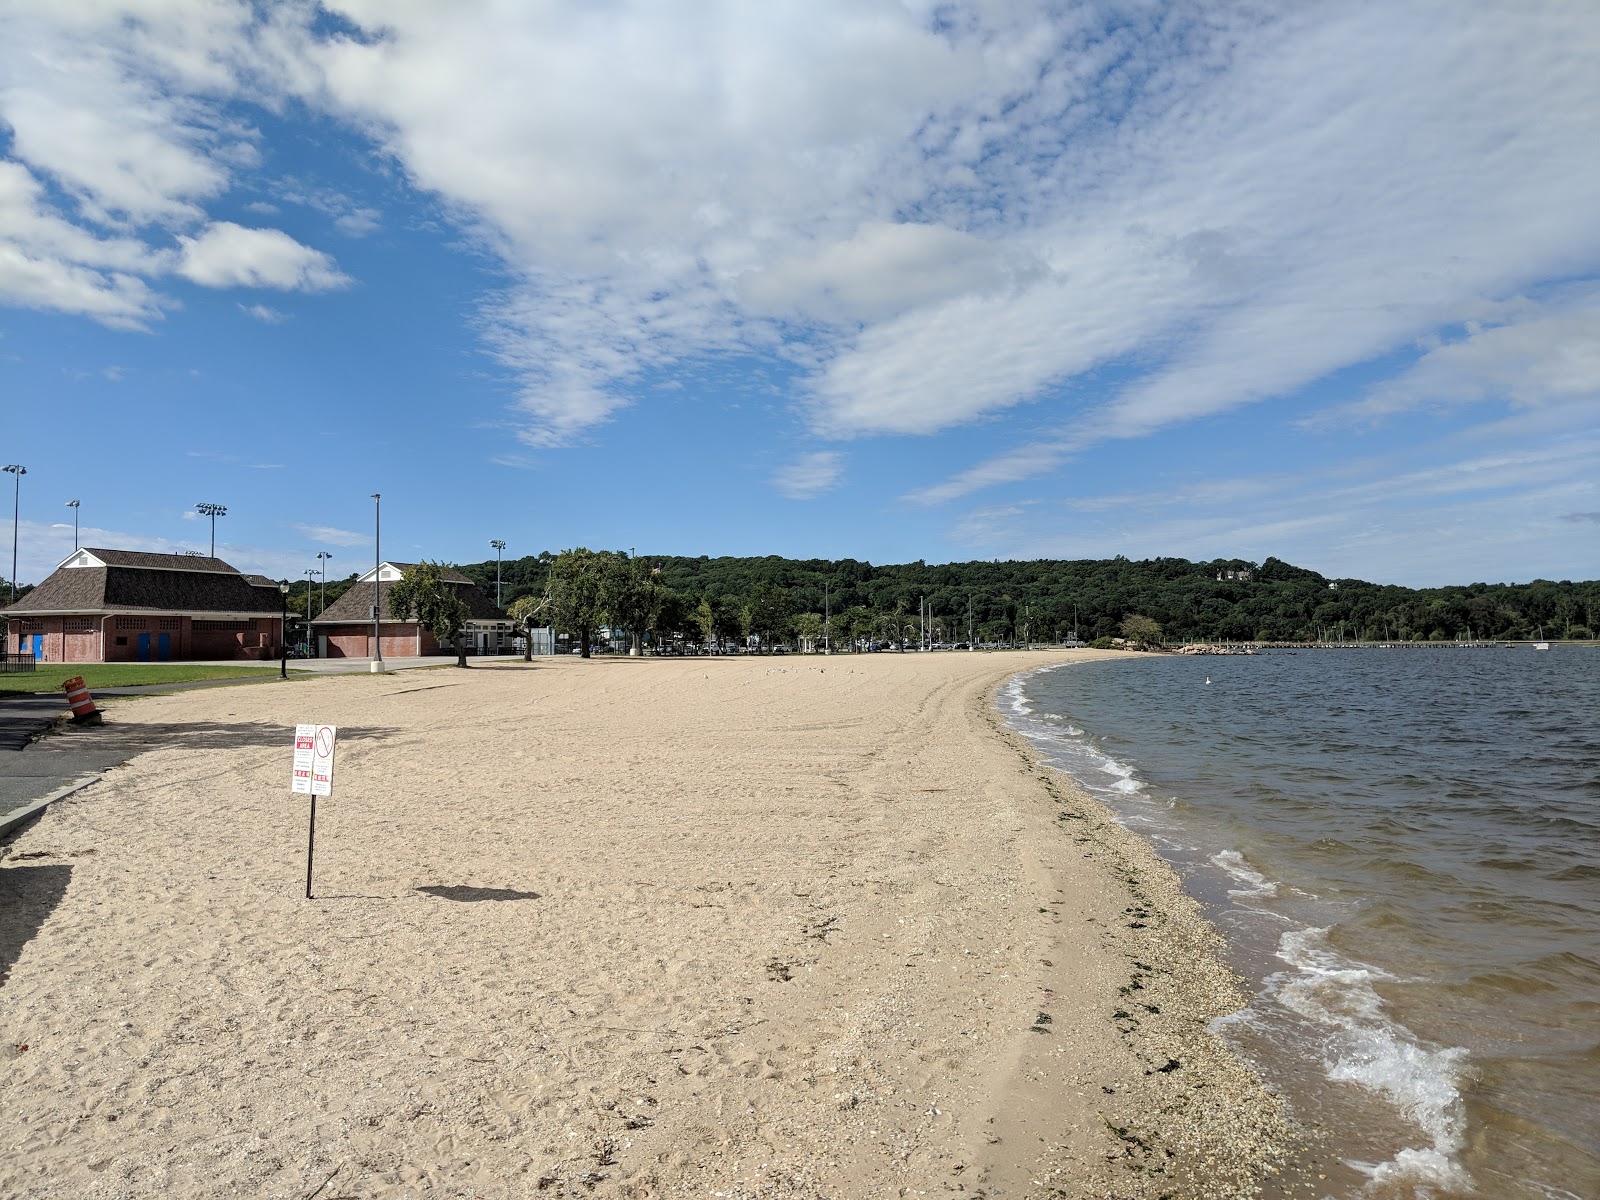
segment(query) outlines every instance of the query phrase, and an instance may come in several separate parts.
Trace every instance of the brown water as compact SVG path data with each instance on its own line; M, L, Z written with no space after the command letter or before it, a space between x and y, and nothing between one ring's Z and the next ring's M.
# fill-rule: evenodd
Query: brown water
M1325 650L1231 658L1153 658L1053 667L1014 682L1004 702L1016 726L1175 863L1229 938L1236 966L1257 986L1255 1003L1220 1027L1286 1094L1302 1122L1326 1132L1329 1197L1600 1199L1600 649Z

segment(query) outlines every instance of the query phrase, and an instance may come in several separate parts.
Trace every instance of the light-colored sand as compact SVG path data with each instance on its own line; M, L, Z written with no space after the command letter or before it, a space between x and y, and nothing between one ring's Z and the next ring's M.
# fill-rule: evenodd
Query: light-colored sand
M112 727L145 726L169 748L149 750L19 834L0 867L1 1194L9 1197L412 1196L1189 1196L1248 1192L1285 1143L1275 1104L1203 1026L1240 1001L1209 930L1157 860L1001 727L992 694L1006 674L1064 656L958 654L733 660L572 660L194 692L112 704ZM304 900L307 800L289 794L290 728L298 720L340 725L337 797L319 804L315 902Z

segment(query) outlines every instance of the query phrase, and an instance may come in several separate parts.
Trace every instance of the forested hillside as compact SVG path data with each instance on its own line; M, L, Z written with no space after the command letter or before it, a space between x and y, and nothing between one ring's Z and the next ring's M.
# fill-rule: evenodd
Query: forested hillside
M1136 613L1159 621L1166 639L1312 640L1329 636L1369 640L1432 640L1590 637L1600 610L1600 581L1484 584L1418 589L1326 577L1271 557L1259 565L1242 560L1129 559L881 565L854 560L637 556L635 563L683 601L678 610L692 609L702 598L730 611L746 607L759 585L781 589L795 618L824 613L824 601L838 629L916 622L921 600L928 600L941 637L965 641L969 626L979 640L1066 638L1076 628L1084 640L1118 635L1123 618ZM504 601L545 589L553 554L501 563ZM459 567L492 597L496 564L491 560Z

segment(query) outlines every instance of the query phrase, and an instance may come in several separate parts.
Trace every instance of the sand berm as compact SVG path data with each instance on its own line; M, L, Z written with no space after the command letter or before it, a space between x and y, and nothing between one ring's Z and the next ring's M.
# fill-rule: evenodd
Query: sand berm
M1296 1153L1281 1106L1205 1025L1245 1000L1210 927L1157 858L1004 727L995 689L1015 672L1096 652L547 661L199 691L111 703L109 726L149 732L149 748L12 838L0 867L1 1194L10 1197L534 1197L1223 1196L1252 1194ZM336 795L318 805L315 901L304 899L307 800L288 791L295 722L339 726Z

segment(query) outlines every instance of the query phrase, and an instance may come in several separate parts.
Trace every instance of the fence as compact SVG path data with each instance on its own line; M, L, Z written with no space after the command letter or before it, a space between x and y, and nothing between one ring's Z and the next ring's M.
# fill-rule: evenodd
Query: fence
M32 673L37 671L37 662L31 653L6 654L0 656L0 673Z

